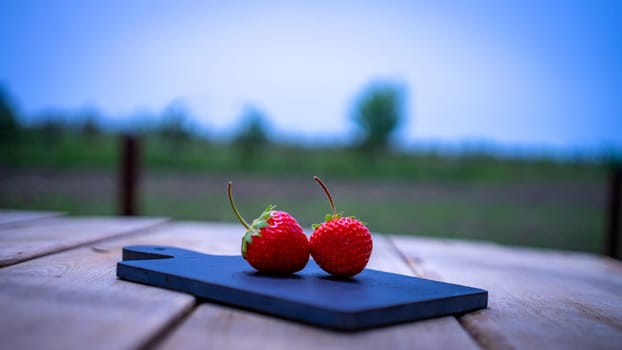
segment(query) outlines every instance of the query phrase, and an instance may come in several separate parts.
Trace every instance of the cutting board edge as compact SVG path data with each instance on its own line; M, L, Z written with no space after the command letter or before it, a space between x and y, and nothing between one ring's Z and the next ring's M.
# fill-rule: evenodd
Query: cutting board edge
M172 275L164 276L144 268L130 265L121 261L117 263L116 275L121 279L155 286L182 293L190 294L203 299L229 306L240 308L331 330L348 332L359 331L386 326L444 316L460 314L481 309L487 307L488 295L487 290L464 286L473 290L473 293L457 296L440 298L422 303L401 304L388 307L381 307L357 311L343 311L292 301L288 309L270 307L273 302L278 302L278 298L273 296L257 294L250 297L244 293L230 287L213 285L208 288L204 286L200 287L200 281ZM437 311L453 299L462 299L469 302L466 307L444 311ZM427 306L422 312L421 305Z

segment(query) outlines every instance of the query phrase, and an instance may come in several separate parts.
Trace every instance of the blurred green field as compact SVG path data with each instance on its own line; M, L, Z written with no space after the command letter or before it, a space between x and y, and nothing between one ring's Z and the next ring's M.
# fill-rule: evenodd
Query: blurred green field
M431 152L391 152L372 155L349 148L304 148L290 145L270 144L257 149L251 154L225 143L213 143L197 138L176 142L171 142L153 135L143 136L144 167L156 171L205 172L226 174L241 173L272 177L289 176L328 176L346 179L382 179L387 180L464 182L500 182L552 180L585 181L602 180L605 169L601 163L588 163L582 160L557 161L549 158L513 159L503 159L475 150L452 156ZM20 141L0 148L0 166L7 169L87 169L106 170L117 166L119 147L118 137L107 134L89 137L73 133L42 137L41 133L24 131Z
M308 149L274 144L255 150L250 154L225 143L211 143L197 138L173 143L152 135L143 138L143 175L140 190L142 215L170 217L185 220L236 221L226 201L225 188L228 180L234 180L234 192L241 211L250 220L268 204L275 204L295 215L305 228L322 220L329 207L322 191L312 180L313 175L322 176L334 193L338 209L367 221L372 232L487 240L508 244L597 252L602 252L606 169L602 163L543 159L500 159L481 153L469 153L453 156L430 153L387 153L371 155L347 148ZM102 134L87 138L70 133L48 137L25 131L19 141L3 146L0 153L0 208L55 210L74 215L114 215L116 211L116 171L119 141L114 135Z

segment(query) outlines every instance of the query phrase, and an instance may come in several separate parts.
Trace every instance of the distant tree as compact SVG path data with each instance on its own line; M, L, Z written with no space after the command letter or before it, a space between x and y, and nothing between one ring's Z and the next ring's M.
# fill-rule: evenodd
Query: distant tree
M259 110L249 105L244 111L242 117L242 126L241 131L235 136L233 144L239 150L242 160L246 162L253 159L263 152L265 148L269 143L266 123L267 117Z
M102 130L99 124L99 113L95 110L88 109L90 110L83 111L79 116L79 133L89 142L94 140L98 138L102 134Z
M190 118L186 108L181 102L174 102L167 107L163 114L162 121L157 129L157 133L168 143L172 151L176 151L185 145L188 141L192 139L194 135L192 131L192 127Z
M0 87L0 144L5 145L12 144L18 141L21 129L17 115L11 103L7 93Z
M60 112L49 111L39 118L39 122L36 123L35 129L41 133L43 138L44 143L49 147L57 145L61 140L65 134L69 129L67 125L64 120L65 115Z
M363 132L363 138L359 145L362 150L373 153L384 151L388 148L391 135L396 130L400 123L404 119L403 110L403 91L402 87L396 84L388 83L377 83L372 84L366 88L355 105L355 110L353 116L354 121L359 125Z
M129 120L129 121L125 126L121 128L124 132L127 132L138 135L150 135L161 134L161 127L163 123L159 118L158 115L146 110L142 110L134 113Z

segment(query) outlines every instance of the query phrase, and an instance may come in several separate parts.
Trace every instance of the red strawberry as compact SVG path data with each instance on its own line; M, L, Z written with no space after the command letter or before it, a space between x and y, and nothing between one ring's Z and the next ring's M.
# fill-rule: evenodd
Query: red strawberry
M228 182L228 199L237 218L247 230L242 239L242 245L241 249L242 255L250 265L259 271L273 273L292 273L302 270L307 264L309 257L309 247L307 238L297 220L286 212L273 210L277 207L271 205L266 208L262 214L249 225L241 216L234 203L232 195L232 183Z
M326 186L317 176L313 179L320 184L328 197L331 207L333 213L326 216L326 222L318 225L314 225L314 231L309 240L311 254L315 261L322 269L331 274L340 277L351 277L361 272L367 264L371 255L373 243L370 232L364 223L352 217L342 217L342 212L337 213L332 197Z

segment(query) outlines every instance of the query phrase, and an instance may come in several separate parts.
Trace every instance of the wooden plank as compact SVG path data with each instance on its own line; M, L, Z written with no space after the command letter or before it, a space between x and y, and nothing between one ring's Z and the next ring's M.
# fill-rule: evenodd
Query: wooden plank
M393 241L413 265L418 265L421 271L436 271L431 277L482 288L489 290L489 308L463 316L459 321L484 348L498 349L517 348L608 349L622 345L622 264L612 259L579 253L507 247L486 243L392 237Z
M376 349L380 348L401 349L426 348L433 349L459 348L464 349L479 348L453 317L446 317L355 333L344 333L334 332L228 307L204 302L176 329L158 347L165 349L202 349L206 348L223 349L253 348L280 349L343 349L347 348L360 349ZM390 242L381 236L374 236L374 250L369 267L409 275L413 274L407 264L394 250ZM225 252L238 253L242 229L232 227L230 237L219 237L220 251Z
M63 215L62 213L58 212L48 212L34 211L16 210L0 209L0 226L5 226L22 224L30 222L30 221L56 217Z
M234 253L240 249L222 249L222 241L232 230L222 230L223 225L165 224L156 229L139 234L123 236L99 242L32 260L0 269L0 336L3 348L12 349L129 349L146 347L164 330L190 310L194 304L194 298L189 295L146 286L117 279L115 273L116 262L120 260L122 246L140 244L177 245L185 248L223 253ZM131 220L118 220L131 226ZM239 241L240 232L236 230L235 237Z
M131 233L151 228L163 223L166 219L156 218L151 219L123 218L91 218L56 218L31 221L24 225L0 227L0 267L14 264L31 259L108 238Z

